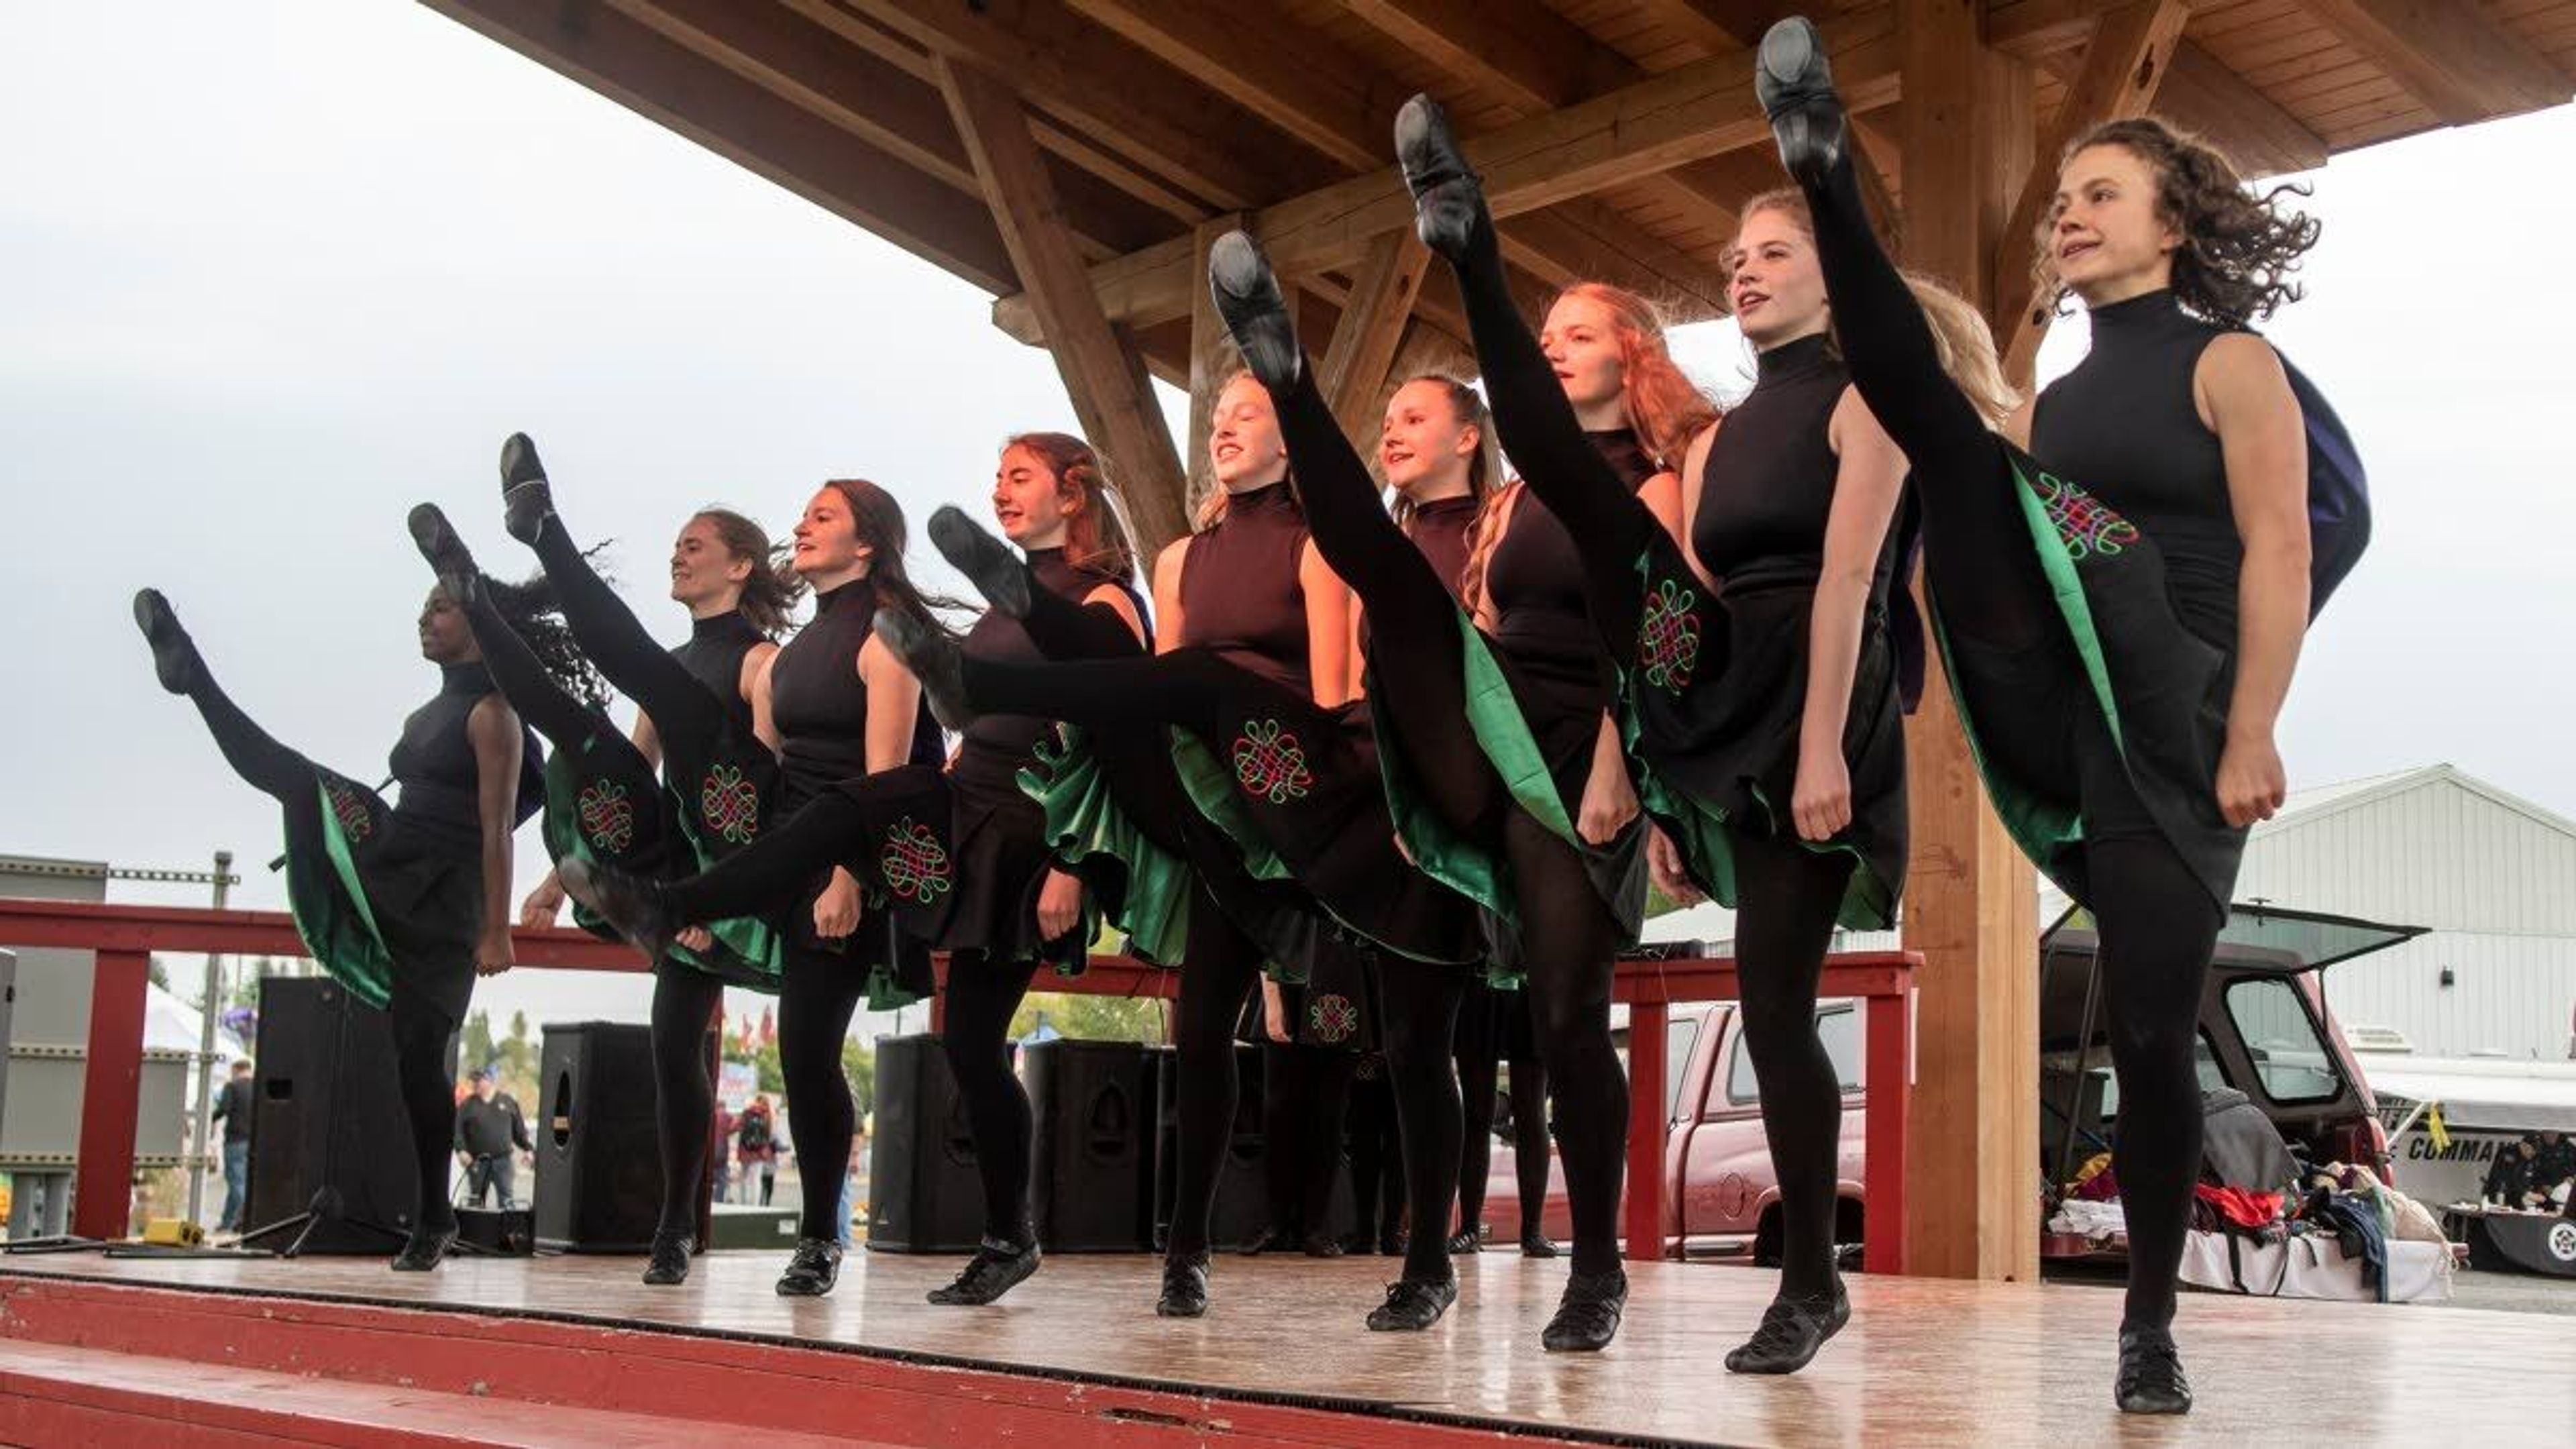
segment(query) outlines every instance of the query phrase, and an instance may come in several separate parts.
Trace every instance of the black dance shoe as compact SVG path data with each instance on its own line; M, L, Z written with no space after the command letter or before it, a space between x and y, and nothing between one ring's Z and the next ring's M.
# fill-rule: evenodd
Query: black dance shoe
M2192 1408L2192 1393L2169 1329L2143 1326L2123 1329L2120 1334L2118 1371L2115 1383L2115 1400L2120 1411L2131 1414L2185 1414Z
M1453 1277L1439 1280L1402 1279L1388 1286L1386 1301L1367 1315L1366 1326L1372 1332L1405 1332L1426 1330L1436 1324L1458 1297L1458 1282Z
M1417 208L1417 235L1426 246L1455 264L1469 254L1481 239L1489 241L1493 225L1478 178L1459 149L1441 106L1426 95L1416 95L1400 109L1394 129L1395 145L1404 180Z
M440 590L461 607L473 601L479 589L480 573L470 552L436 505L423 503L410 510L406 524L418 551L434 569Z
M1820 186L1835 168L1846 163L1848 128L1844 107L1833 88L1825 46L1815 26L1802 16L1779 20L1766 32L1758 48L1755 82L1756 94L1772 126L1784 168L1803 185Z
M411 1233L400 1252L391 1260L390 1269L399 1272L428 1272L436 1269L459 1238L456 1224L451 1223L442 1229L418 1228Z
M1555 1243L1538 1230L1532 1229L1524 1232L1520 1240L1520 1252L1525 1258L1542 1259L1553 1259L1561 1256L1561 1251Z
M514 433L505 442L501 458L505 529L515 540L534 546L546 520L554 515L549 483L534 444L524 433Z
M1287 1227L1275 1222L1264 1227L1257 1235L1240 1246L1237 1251L1240 1256L1255 1257L1274 1251L1284 1251L1292 1242L1294 1235Z
M1745 1343L1724 1356L1728 1371L1741 1374L1790 1374L1804 1367L1830 1338L1850 1321L1849 1296L1838 1277L1830 1293L1798 1298L1780 1297L1771 1302L1754 1334Z
M652 1238L648 1255L648 1263L640 1279L645 1285L670 1286L684 1283L689 1275L695 1243L693 1236L684 1232L657 1231Z
M873 631L917 679L938 723L947 729L963 731L979 716L967 701L962 672L962 657L956 643L948 635L898 609L880 609L874 616Z
M1303 353L1287 310L1284 295L1265 257L1249 236L1239 230L1226 233L1211 246L1208 279L1215 306L1253 375L1274 393L1285 391L1296 383L1303 366Z
M1476 1226L1470 1225L1453 1234L1447 1241L1446 1248L1451 1255L1476 1255L1482 1252L1481 1236Z
M987 1306L1039 1270L1041 1253L1034 1239L1024 1244L1010 1244L986 1237L954 1283L928 1293L927 1302L941 1306Z
M829 1293L835 1285L843 1251L839 1245L827 1240L807 1237L798 1241L789 1265L776 1282L775 1291L779 1296L818 1297Z
M1555 1313L1541 1335L1544 1349L1555 1352L1597 1352L1607 1347L1615 1337L1623 1316L1629 1285L1623 1269L1614 1268L1604 1273L1571 1275Z
M193 691L201 677L201 660L193 641L177 620L165 597L158 590L148 588L138 591L133 600L134 616L151 649L156 676L162 687L170 693L184 695Z
M1300 1246L1304 1255L1310 1258L1335 1258L1346 1255L1341 1239L1326 1231L1309 1231L1302 1236Z
M1156 1306L1156 1315L1167 1318L1196 1318L1205 1315L1209 1305L1209 1268L1207 1256L1202 1253L1193 1256L1165 1258L1163 1270L1161 1293Z
M1406 1255L1409 1250L1409 1233L1399 1230L1394 1232L1381 1234L1377 1241L1377 1251L1380 1256L1401 1257Z
M662 961L670 952L680 925L664 905L654 882L602 862L588 861L576 856L567 856L557 865L557 879L569 895L607 922L609 926L652 961Z
M928 524L928 533L941 555L962 572L995 610L1011 618L1026 618L1032 607L1028 567L1006 542L992 534L962 510L950 505L936 509Z

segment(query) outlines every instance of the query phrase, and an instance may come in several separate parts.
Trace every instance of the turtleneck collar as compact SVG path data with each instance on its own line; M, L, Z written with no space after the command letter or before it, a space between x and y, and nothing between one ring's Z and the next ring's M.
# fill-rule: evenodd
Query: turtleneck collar
M1230 516L1242 516L1258 513L1294 513L1298 503L1284 478L1278 482L1255 489L1229 493L1226 507Z
M1478 508L1478 501L1472 493L1467 493L1417 504L1413 515L1418 518L1433 518L1472 513Z
M828 591L818 591L816 595L816 618L854 608L873 612L875 593L872 577L860 577Z
M487 664L477 661L442 665L441 694L479 695L493 692L494 686Z
M1820 332L1789 341L1756 354L1756 387L1809 372L1832 362L1831 338L1828 333Z
M691 636L692 642L722 642L758 635L759 631L738 607L715 615L692 618Z
M2126 340L2147 338L2162 332L2176 323L2187 321L2171 288L2167 286L2123 301L2089 309L2087 313L2095 346L2107 342L2115 346Z
M1623 479L1633 492L1658 471L1658 464L1636 431L1628 426L1613 429L1586 430L1586 436L1596 450Z

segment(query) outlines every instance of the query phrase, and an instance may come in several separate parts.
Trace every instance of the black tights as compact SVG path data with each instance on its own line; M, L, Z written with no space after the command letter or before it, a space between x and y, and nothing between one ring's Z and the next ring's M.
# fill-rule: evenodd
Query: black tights
M1351 1165L1357 1225L1357 1251L1371 1251L1379 1243L1394 1241L1401 1229L1407 1196L1399 1167L1401 1159L1401 1130L1398 1124L1393 1081L1382 1065L1377 1079L1355 1083L1346 1113L1351 1142Z
M1741 893L1735 940L1744 1041L1756 1071L1760 1108L1780 1197L1782 1297L1810 1298L1832 1289L1842 1107L1839 1075L1816 1030L1816 1007L1821 968L1854 863L1845 852L1814 852L1793 841L1733 829L1728 836Z
M1405 1260L1404 1277L1415 1280L1447 1280L1454 1272L1440 1228L1448 1219L1457 1194L1463 1122L1458 1083L1452 1070L1451 1050L1468 968L1387 958L1379 970L1382 1048L1387 1076L1394 1093L1407 1199L1415 1221Z
M1177 1134L1176 1194L1166 1251L1175 1260L1203 1256L1209 1247L1217 1182L1239 1104L1239 1083L1235 1060L1235 1029L1260 977L1262 950L1237 927L1202 885L1193 890L1185 957L1174 1015Z
M1457 1055L1456 1067L1462 1096L1463 1124L1458 1224L1464 1230L1477 1230L1485 1204L1496 1103L1499 1054L1492 1040L1471 1043ZM1541 1233L1549 1161L1545 1070L1534 1056L1511 1059L1508 1089L1515 1144L1515 1172L1520 1210L1520 1232L1524 1239ZM1525 1014L1529 1008L1522 993L1487 990L1494 995L1488 1009L1493 1012Z
M2100 932L2102 969L2121 1106L2114 1156L2131 1240L2126 1325L2163 1325L2173 1317L2177 1273L2198 1172L2203 1113L2195 1062L2198 1012L2223 910L2142 810L2122 770L2084 767L2111 745L2088 701L2062 724L2042 720L2044 779L2079 800L2089 828L2081 867ZM1955 637L1987 651L2065 650L2068 670L2077 667L2029 544L2008 451L1944 372L1921 309L1870 231L1849 166L1807 190L1819 256L1854 385L1911 463L1924 508L1926 575L1942 621ZM2029 733L2019 720L1991 721L1994 733Z
M1265 1040L1262 1045L1264 1166L1272 1226L1290 1237L1329 1233L1332 1198L1340 1164L1344 1107L1354 1089L1352 1078L1358 1057L1338 1048Z
M782 1075L793 1120L802 1196L800 1234L804 1237L838 1242L845 1227L838 1212L856 1126L855 1107L843 1069L842 1050L851 1020L864 993L868 974L854 959L799 939L792 931L786 949L778 1021ZM871 917L861 922L862 932L882 931L883 923Z
M452 1227L455 1221L448 1193L448 1164L454 1138L454 1043L458 1022L397 982L387 1011L394 1042L394 1070L419 1173L418 1225L431 1231ZM216 684L200 659L189 695L228 764L248 783L277 800L288 814L290 833L319 829L319 796L313 763L257 726Z
M768 915L797 908L812 899L818 885L834 867L861 854L872 817L865 803L846 788L823 789L779 823L693 877L662 883L657 889L664 906L678 923L692 924Z
M546 517L534 549L566 621L584 651L608 682L634 703L653 724L674 778L694 779L727 727L729 704L707 688L649 634L634 614L590 565L557 516Z
M1596 1274L1617 1267L1617 1216L1628 1116L1627 1086L1609 1030L1608 1006L1620 930L1573 848L1525 812L1510 806L1507 790L1467 730L1456 606L1434 571L1383 511L1372 484L1313 385L1309 366L1290 389L1274 397L1317 549L1358 594L1370 619L1373 651L1402 665L1372 673L1377 705L1400 723L1409 766L1451 826L1486 842L1511 865L1536 1028L1548 1079L1556 1088L1575 1231L1574 1268ZM1414 1192L1415 1244L1440 1242L1452 1191L1431 1196ZM1566 413L1578 453L1628 511L1648 520L1578 428ZM1455 1094L1448 1049L1463 981L1450 981L1437 1071ZM1560 412L1566 404L1542 356L1537 363ZM1451 1137L1442 1176L1454 1175L1459 1157ZM1636 614L1633 583L1625 618Z
M658 1233L695 1235L699 1189L706 1175L715 1098L706 1037L722 998L723 985L717 978L672 961L659 962L651 1008L651 1047L655 1073L657 1143L662 1172L662 1195L657 1226Z
M941 1044L964 1103L975 1144L985 1203L985 1239L1019 1248L1033 1241L1028 1202L1033 1145L1033 1118L1029 1099L1012 1066L1008 1029L1032 982L1036 962L994 959L979 951L961 951L950 957Z

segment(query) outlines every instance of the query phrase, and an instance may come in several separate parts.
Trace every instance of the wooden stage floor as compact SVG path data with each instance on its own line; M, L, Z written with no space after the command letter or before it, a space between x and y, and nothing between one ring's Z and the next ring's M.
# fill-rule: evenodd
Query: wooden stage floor
M823 1300L780 1300L771 1289L780 1254L710 1254L681 1289L646 1289L629 1258L458 1259L429 1277L391 1274L378 1258L243 1262L103 1258L94 1254L0 1258L0 1309L15 1277L65 1277L657 1328L1209 1394L1294 1401L1584 1439L1742 1444L1929 1443L2070 1445L2130 1437L2157 1442L2544 1442L2576 1419L2576 1319L2452 1309L2186 1296L2179 1330L2201 1406L2186 1420L2124 1422L2109 1403L2117 1291L1853 1277L1854 1323L1804 1374L1771 1380L1727 1375L1719 1359L1755 1322L1773 1284L1769 1272L1709 1265L1630 1265L1635 1287L1624 1333L1599 1357L1547 1356L1535 1343L1567 1268L1496 1253L1462 1260L1462 1303L1429 1335L1369 1335L1359 1322L1395 1266L1386 1259L1219 1258L1212 1314L1193 1323L1154 1319L1155 1263L1143 1257L1060 1256L994 1309L936 1309L921 1300L959 1260L852 1253L837 1293ZM0 1315L0 1365L7 1362L15 1320Z

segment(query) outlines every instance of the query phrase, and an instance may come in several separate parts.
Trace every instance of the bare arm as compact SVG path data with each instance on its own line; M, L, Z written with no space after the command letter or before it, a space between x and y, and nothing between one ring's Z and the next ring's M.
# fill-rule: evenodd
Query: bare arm
M1698 557L1691 543L1701 491L1683 481L1706 477L1706 463L1720 424L1713 424L1696 435L1687 449L1682 470L1678 475L1660 475L1646 485L1650 491L1667 476L1673 479L1670 490L1673 501L1669 517L1662 511L1649 491L1641 491L1641 497L1663 522L1695 576L1706 586L1716 589L1719 582Z
M1824 841L1848 826L1852 816L1848 771L1842 747L1871 588L1902 486L1907 462L1854 390L1846 388L1829 424L1829 439L1838 457L1835 492L1828 518L1820 577L1811 608L1807 688L1801 718L1801 743L1791 809L1802 839Z
M513 836L523 743L518 715L496 693L479 700L468 716L467 733L476 760L485 925L476 952L477 971L489 975L505 969L512 963L510 895L513 869Z
M865 755L869 774L905 765L910 758L920 701L920 682L882 642L871 634L857 655L857 669L867 688L867 716L865 728Z
M1356 605L1349 589L1324 561L1310 541L1300 552L1299 573L1307 620L1311 687L1317 704L1329 708L1339 706L1351 698L1352 658L1352 615Z
M2003 430L2004 436L2014 445L2026 451L2029 447L2037 398L2035 394L2024 399L2007 418Z
M2231 825L2244 826L2272 817L2286 796L2286 775L2273 737L2303 643L2309 613L2311 544L2306 498L2306 443L2303 417L2279 359L2268 344L2249 334L2231 334L2212 341L2195 368L2195 392L2203 417L2221 442L2232 511L2244 550L2239 583L2236 673L2216 786L2222 813Z
M1105 584L1094 587L1081 600L1084 607L1101 606L1116 614L1141 644L1149 642L1144 622L1138 613L1134 601L1126 589Z
M639 710L635 723L630 733L630 739L649 767L658 768L662 761L662 752L657 733L649 716Z
M740 688L744 700L751 710L755 737L775 754L780 749L781 740L772 709L771 671L779 646L773 643L764 643L756 646L746 654Z
M1156 621L1154 647L1156 653L1169 652L1179 647L1185 631L1181 595L1181 586L1186 564L1188 539L1183 537L1166 546L1157 559L1154 570L1152 598Z

